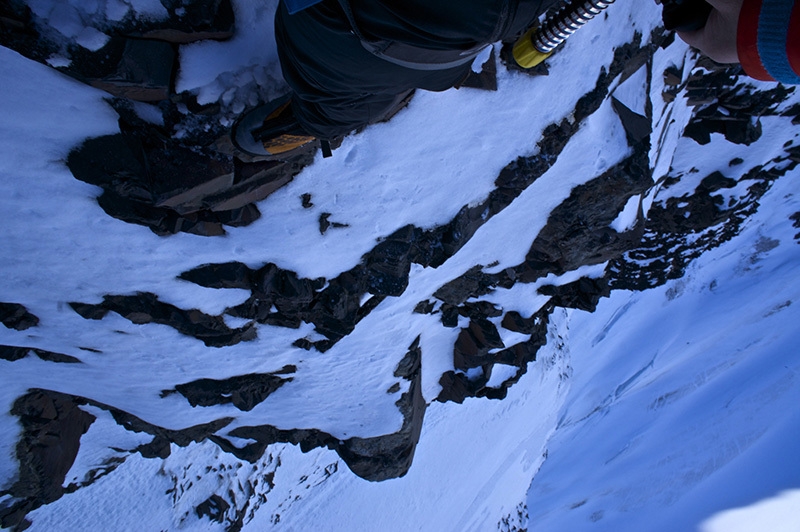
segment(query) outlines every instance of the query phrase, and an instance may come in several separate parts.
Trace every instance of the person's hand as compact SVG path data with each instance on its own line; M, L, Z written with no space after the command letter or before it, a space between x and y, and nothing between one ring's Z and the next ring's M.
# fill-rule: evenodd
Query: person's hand
M713 8L704 27L699 30L687 32L679 31L678 35L688 44L696 48L716 62L721 63L735 63L739 62L737 51L737 29L739 13L742 6L743 0L706 0Z

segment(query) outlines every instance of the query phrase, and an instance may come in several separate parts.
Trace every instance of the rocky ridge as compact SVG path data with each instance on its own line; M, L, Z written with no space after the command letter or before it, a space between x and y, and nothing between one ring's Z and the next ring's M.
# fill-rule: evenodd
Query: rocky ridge
M415 312L440 316L442 328L459 328L460 318L468 320L453 345L453 371L442 373L438 401L460 403L469 397L504 398L548 340L548 318L557 307L591 311L613 289L644 290L681 276L690 260L736 235L772 182L797 166L800 154L790 139L780 155L751 169L731 160L729 176L674 168L664 176L653 175L648 158L652 136L642 134L642 123L654 124L652 105L640 116L616 99L614 107L626 127L631 153L623 161L578 187L552 213L546 227L536 236L523 263L499 273L489 273L491 266L477 266L441 287L431 300L420 301ZM295 346L323 353L345 337L385 299L405 292L412 264L437 267L456 254L485 222L501 211L550 168L583 121L607 99L611 85L646 67L651 86L658 75L668 81L663 97L668 103L686 101L695 109L682 135L702 145L717 132L733 143L747 145L759 140L761 116L798 117L800 107L783 105L793 89L755 90L738 70L691 62L660 72L653 71L653 54L670 44L669 36L658 30L617 49L613 63L599 75L595 89L580 98L570 116L546 128L537 155L514 160L497 177L495 190L480 205L466 206L446 225L426 230L408 225L385 238L354 268L333 279L304 279L271 263L254 268L238 262L202 265L180 274L182 279L208 288L250 290L247 302L225 310L224 314L249 321L247 326L232 328L220 317L164 303L154 294L106 295L101 304L69 303L85 319L101 320L111 311L136 324L159 323L214 348L255 340L258 323L294 329L311 323L324 340L297 339ZM399 432L375 438L353 438L343 441L316 429L283 430L270 426L240 426L222 435L231 418L180 430L165 429L96 400L38 388L19 398L12 410L24 429L16 452L20 465L18 480L2 493L11 497L0 509L3 527L25 528L24 514L114 471L112 462L81 485L62 485L77 454L81 437L96 419L81 407L91 406L109 413L124 430L151 435L152 441L124 451L155 459L167 459L171 447L208 440L241 461L278 466L268 450L274 443L291 443L305 451L322 446L334 450L356 475L376 481L404 475L410 467L426 407L420 388L420 347L418 338L393 374L409 386L396 403L404 419ZM259 216L254 203L290 180L309 159L270 163L244 162L204 144L189 146L187 139L173 139L167 125L151 125L135 114L130 92L117 94L112 101L120 116L121 134L89 140L71 154L68 164L77 178L103 187L98 201L111 216L146 225L162 236L184 231L211 237L224 235L223 225L245 224ZM296 368L287 365L279 372L177 383L161 397L179 394L195 408L229 403L247 412L291 379ZM491 302L491 292L606 262L605 276L538 288L550 301L529 317ZM254 510L250 503L272 483L268 474L260 485L250 484L247 504L226 493L214 493L194 508L197 516L225 523L228 530L238 530ZM30 13L18 10L4 14L3 44L16 46L38 61L45 61L48 40L13 22ZM12 363L32 354L51 362L80 362L80 357L21 346L1 346L0 357ZM18 303L1 303L3 325L20 331L37 327L38 319ZM654 193L655 200L646 213L640 205L635 224L620 233L611 225L632 198ZM129 21L131 35L180 39L172 30L143 28ZM514 366L514 374L499 385L488 386L495 366ZM527 340L506 346L497 327L528 336ZM224 31L196 29L197 35L224 36ZM692 192L672 197L673 187ZM243 447L233 443L240 439L253 441Z

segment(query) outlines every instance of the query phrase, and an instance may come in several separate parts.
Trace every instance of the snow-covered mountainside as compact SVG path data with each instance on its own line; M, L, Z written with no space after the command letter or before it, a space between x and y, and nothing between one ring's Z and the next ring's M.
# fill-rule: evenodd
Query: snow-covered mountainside
M506 66L500 44L476 61L474 79L458 90L417 94L395 117L344 139L330 159L312 153L276 164L234 158L224 135L240 112L284 92L271 31L276 1L190 2L143 0L29 0L9 2L0 13L0 226L3 236L0 295L0 525L11 530L312 530L481 531L800 530L800 356L800 198L799 95L794 88L758 82L705 61L660 27L660 8L653 2L620 1L574 36L533 75Z

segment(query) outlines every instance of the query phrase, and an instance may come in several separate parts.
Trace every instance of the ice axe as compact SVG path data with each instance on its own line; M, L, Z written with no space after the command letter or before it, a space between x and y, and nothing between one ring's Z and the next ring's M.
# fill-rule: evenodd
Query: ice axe
M599 14L616 0L573 0L563 5L540 24L527 31L513 46L512 55L517 64L523 68L531 68L539 64L552 54L553 50L587 22ZM662 18L666 29L692 31L703 27L712 8L705 0L655 0L662 5Z

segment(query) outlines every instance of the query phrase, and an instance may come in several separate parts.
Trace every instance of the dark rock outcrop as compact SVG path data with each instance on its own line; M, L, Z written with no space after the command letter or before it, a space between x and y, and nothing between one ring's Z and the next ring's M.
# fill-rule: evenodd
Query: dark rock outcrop
M132 9L119 20L113 21L94 15L95 20L82 21L99 33L104 32L110 36L102 47L96 50L87 49L53 31L41 23L22 0L7 0L0 8L0 43L30 59L46 64L53 55L63 56L64 62L54 67L67 75L117 96L142 101L163 101L171 96L173 75L176 70L177 45L204 39L226 39L233 36L234 18L230 0L188 1L163 0L161 4L165 10L165 17L137 17Z
M609 296L611 290L606 277L594 279L584 277L574 282L559 286L553 286L549 285L543 286L538 290L541 294L551 296L551 304L558 307L569 308L573 308L591 312L595 310L600 299Z
M198 517L207 517L212 521L220 523L224 521L225 514L230 507L230 504L224 499L217 494L213 494L194 509Z
M416 446L420 436L424 416L427 405L421 393L421 351L418 337L412 345L403 360L399 363L394 375L410 382L409 388L398 401L397 405L403 417L402 429L393 434L371 438L352 438L337 446L336 451L356 475L371 481L380 481L404 476L411 466Z
M252 324L236 329L229 328L221 316L210 316L196 309L184 310L169 304L161 302L155 294L145 293L139 293L130 296L116 295L104 296L102 304L92 304L73 302L69 303L72 308L85 319L102 319L110 310L137 324L157 323L171 326L181 333L202 340L207 346L220 347L254 339L257 332Z
M35 355L42 360L51 362L62 363L81 363L80 359L66 354L58 353L36 348L14 346L0 345L0 358L9 361L21 360L31 354Z
M147 123L137 117L123 100L115 100L115 107L120 114L121 133L87 140L69 155L67 163L74 176L81 181L100 186L104 191L97 201L107 214L122 220L147 226L160 235L188 232L204 236L217 236L225 233L223 226L246 226L261 217L254 204L289 182L310 160L307 156L286 161L245 162L210 147L194 145L171 137L166 127Z
M762 91L754 91L745 87L738 79L743 73L737 69L721 69L712 71L699 70L687 80L686 96L690 104L698 106L690 122L684 130L684 135L693 139L701 145L709 143L711 133L722 133L728 141L737 144L749 145L760 138L762 130L760 117L775 113L775 109L795 88L778 84L774 89Z
M222 436L210 436L211 440L218 444L224 451L229 452L241 459L253 462L260 458L271 443L290 443L299 446L303 452L320 447L326 447L335 451L355 474L370 481L379 481L403 476L410 468L416 446L419 439L423 418L427 405L421 393L421 353L418 337L395 370L395 376L410 381L409 388L396 403L403 417L402 428L396 433L370 438L352 438L342 441L325 432L315 429L282 430L268 425L238 427L228 434L236 438L251 439L256 441L239 449Z
M176 391L185 397L193 407L198 406L211 406L225 404L232 404L241 411L250 411L285 383L293 379L279 376L296 371L295 366L286 366L278 372L267 374L252 374L233 377L223 380L201 379L175 386L175 390L169 390L162 392L162 397Z
M8 328L21 331L36 326L39 322L39 318L28 311L23 305L15 303L8 303L0 302L0 321Z
M490 364L492 360L491 350L505 347L494 324L484 318L479 318L470 321L469 326L461 330L455 344L453 357L455 369L465 370Z
M64 494L63 482L77 455L81 438L96 418L78 407L78 403L70 396L46 390L33 390L15 401L10 414L19 417L22 428L22 434L15 451L19 462L18 478L8 491L11 496L10 502L5 502L0 510L0 525L5 528L25 529L24 516L34 509L57 500Z

